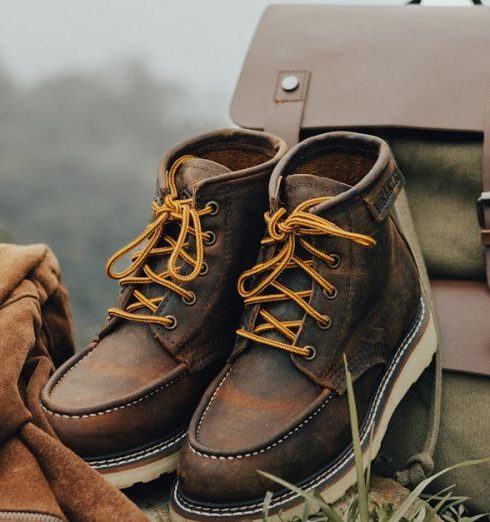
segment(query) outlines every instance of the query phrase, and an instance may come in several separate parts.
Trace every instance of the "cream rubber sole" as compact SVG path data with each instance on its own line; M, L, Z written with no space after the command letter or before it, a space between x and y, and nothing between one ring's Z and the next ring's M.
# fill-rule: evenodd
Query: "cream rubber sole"
M186 435L186 431L182 431L176 435L145 448L129 452L123 455L87 460L88 464L101 473L104 478L114 486L119 489L125 489L137 483L145 483L154 480L163 474L175 472L182 442Z
M141 466L137 468L112 472L102 473L102 476L110 483L118 489L124 489L132 486L137 483L145 483L156 479L162 475L162 474L171 473L175 471L180 451L155 461Z
M369 462L375 458L379 451L390 420L397 407L412 385L430 364L438 345L437 331L431 312L423 300L421 300L421 311L418 328L414 325L395 355L391 375L387 372L378 389L367 417L366 425L361 432L361 443L363 451L363 461L365 470ZM263 520L261 505L226 506L209 508L183 501L178 495L178 483L171 497L170 515L172 522L228 520L233 521L244 520L258 522ZM338 459L337 463L301 487L305 489L318 491L327 503L333 503L342 497L347 490L357 482L352 449ZM279 499L271 503L271 512L267 520L280 522L277 511L281 511L282 521L298 516L301 518L303 511L303 503L296 494L279 494ZM390 381L398 373L385 401L382 396ZM413 341L417 342L403 363L400 362ZM369 444L370 434L375 424L371 445ZM381 407L383 411L377 412Z

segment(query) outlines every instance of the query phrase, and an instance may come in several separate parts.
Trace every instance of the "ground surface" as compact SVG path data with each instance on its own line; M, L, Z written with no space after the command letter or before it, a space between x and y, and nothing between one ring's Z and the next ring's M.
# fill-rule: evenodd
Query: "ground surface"
M174 476L167 475L147 484L139 484L125 491L128 496L142 509L151 522L169 522L168 505L168 493ZM372 477L371 500L379 504L388 503L392 503L395 508L403 501L408 492L407 490L391 479L385 479L376 477ZM354 492L352 487L341 500L335 504L336 509L342 513L348 506Z

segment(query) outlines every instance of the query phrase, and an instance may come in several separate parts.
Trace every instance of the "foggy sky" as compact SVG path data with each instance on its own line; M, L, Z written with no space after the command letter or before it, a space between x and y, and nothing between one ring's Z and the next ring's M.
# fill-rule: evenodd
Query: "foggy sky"
M265 6L272 2L265 0L0 0L0 60L14 76L25 82L31 82L52 74L76 70L103 68L119 60L134 58L143 60L154 74L164 79L182 81L193 88L197 96L208 91L230 95L255 27ZM360 0L349 2L341 0L335 3L380 4L403 4L403 0ZM425 4L466 4L466 0L427 0ZM295 0L288 3L308 3Z

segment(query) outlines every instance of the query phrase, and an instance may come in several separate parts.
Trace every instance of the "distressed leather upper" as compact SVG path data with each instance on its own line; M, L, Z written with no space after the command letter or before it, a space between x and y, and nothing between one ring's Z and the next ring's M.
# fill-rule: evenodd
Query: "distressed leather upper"
M289 213L306 200L328 196L327 200L311 208L309 212L328 220L344 230L370 236L377 244L368 248L342 237L319 235L307 238L318 251L338 256L340 262L334 267L304 251L299 254L303 260L312 259L312 268L335 287L335 297L325 295L320 285L299 268L284 270L278 278L279 283L296 292L312 290L308 304L331 319L331 326L324 330L292 300L247 306L240 327L252 332L260 322L259 310L262 306L279 321L302 321L293 343L299 347L314 346L316 356L311 359L241 337L237 338L232 356L201 402L191 422L188 440L179 463L179 492L192 499L209 502L243 502L261 498L269 488L277 491L278 487L260 477L255 471L263 470L295 483L305 480L340 455L350 442L350 429L342 355L346 355L353 378L360 419L364 416L384 369L415 318L420 303L420 287L416 265L409 248L391 216L390 208L403 184L403 179L392 158L388 146L380 139L356 133L330 133L305 140L283 158L272 174L269 188L271 213L284 206ZM262 246L257 263L271 258L281 245ZM275 329L261 333L264 337L284 341L284 335Z

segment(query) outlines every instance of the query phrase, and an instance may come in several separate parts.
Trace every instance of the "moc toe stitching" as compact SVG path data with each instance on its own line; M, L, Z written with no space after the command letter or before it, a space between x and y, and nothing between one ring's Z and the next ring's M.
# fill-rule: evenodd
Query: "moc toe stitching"
M89 348L85 354L83 354L77 362L68 368L67 368L65 372L60 375L60 376L52 386L49 393L55 392L54 391L68 375L72 372L78 367L92 354L93 354L98 345L98 342L90 345L89 344Z
M208 451L204 451L195 447L191 441L189 445L192 452L202 457L217 460L232 460L251 457L259 455L279 445L289 438L292 435L301 429L321 412L335 395L333 392L309 415L300 422L295 424L289 431L275 439L266 446L240 453L234 453L230 455L220 455L214 452ZM211 400L204 412L199 422L198 429L201 426L204 415L209 409ZM220 387L230 372L228 372L219 385ZM217 388L212 398L215 398L218 388ZM198 430L196 433L196 438L198 438Z
M49 414L59 417L66 418L74 418L72 419L94 417L107 414L126 408L134 406L152 397L161 392L173 384L182 377L183 373L170 381L139 398L128 402L122 403L116 406L102 410L89 413L77 414L60 413L52 410L42 401L42 409ZM51 391L53 391L59 381L58 381L52 389Z
M211 397L208 403L201 416L196 429L196 439L200 438L199 437L200 431L206 415L210 408L216 396L223 385L230 374L233 368L230 368L224 376L216 388Z

